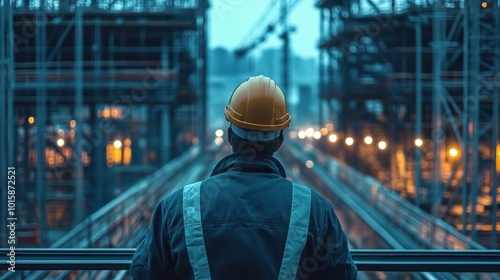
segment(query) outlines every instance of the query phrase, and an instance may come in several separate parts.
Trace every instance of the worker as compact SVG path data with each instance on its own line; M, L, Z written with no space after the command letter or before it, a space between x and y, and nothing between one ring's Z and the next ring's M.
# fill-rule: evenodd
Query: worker
M272 156L280 147L284 140L283 130L289 126L291 118L287 110L285 95L272 79L262 76L248 78L235 89L224 111L225 117L230 124L227 130L227 138L232 147L233 153L219 161L208 179L178 189L161 201L154 211L147 235L136 251L129 271L135 279L228 279L232 280L295 279L356 279L357 271L348 248L348 241L331 204L318 193L306 187L287 180L283 166Z

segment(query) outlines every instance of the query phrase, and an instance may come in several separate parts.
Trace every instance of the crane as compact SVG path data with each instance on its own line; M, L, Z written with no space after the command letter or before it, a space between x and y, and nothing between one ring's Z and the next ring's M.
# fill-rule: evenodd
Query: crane
M241 58L254 49L260 44L265 42L268 36L275 32L278 27L280 30L279 37L283 42L283 68L282 87L285 92L287 92L289 85L289 33L294 32L295 31L295 27L288 25L288 15L297 5L302 0L272 0L268 5L260 17L247 32L240 42L239 46L235 51L236 58ZM281 5L278 9L278 1Z

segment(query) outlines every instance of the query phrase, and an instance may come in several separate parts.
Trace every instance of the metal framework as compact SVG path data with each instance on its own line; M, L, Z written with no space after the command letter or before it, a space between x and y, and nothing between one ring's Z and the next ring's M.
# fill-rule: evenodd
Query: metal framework
M336 150L346 152L337 156L351 163L360 162L367 172L376 174L393 188L435 216L453 223L472 239L492 248L498 248L498 218L500 199L498 194L499 112L499 14L498 1L391 1L360 0L356 1L321 0L316 3L320 10L320 52L319 56L320 126L332 121L339 136L353 136L360 141L368 129L374 138L388 138L391 156L389 164L383 162L384 156L376 156L362 143ZM368 102L382 107L382 111L365 112ZM418 147L414 144L415 139L421 140Z
M0 32L7 35L0 38L0 107L1 111L0 134L0 164L2 177L7 165L17 167L17 184L22 190L17 198L20 223L33 225L32 230L39 233L42 245L49 245L45 228L67 228L80 223L89 214L98 209L113 196L114 190L104 187L112 185L111 171L122 172L125 181L133 178L131 172L147 173L178 155L194 144L205 143L206 133L206 12L207 0L115 1L27 1L4 1L0 10ZM129 163L151 167L127 170L123 165L106 172L109 162L107 148L114 139L121 139L121 144L126 144L134 151ZM5 208L0 213L5 217ZM1 244L6 239L1 235Z
M15 166L14 150L15 151L13 128L15 122L13 112L13 90L15 85L14 72L14 49L13 47L14 35L11 31L13 26L12 16L12 7L10 1L3 1L0 7L0 32L2 35L0 39L0 169L0 179L5 183L8 177L7 168ZM7 219L7 209L0 209L1 226L5 228ZM2 184L6 189L2 189L1 200L7 202L7 184ZM0 246L6 246L7 236L0 235ZM0 231L3 233L7 231Z
M498 205L500 201L498 197L498 172L496 168L499 139L499 74L500 56L498 46L500 38L499 31L499 12L498 1L463 1L463 9L456 7L452 9L445 8L437 1L434 6L433 21L433 101L432 139L434 146L434 192L433 213L436 217L443 218L449 214L452 202L460 200L462 211L461 218L462 232L470 236L475 241L480 241L491 248L497 248ZM444 146L452 142L459 146L461 151L461 160L453 161L452 174L444 175L441 167L446 153ZM451 197L443 206L445 192L451 193ZM459 187L451 181L459 179ZM478 232L483 232L482 236L478 237Z

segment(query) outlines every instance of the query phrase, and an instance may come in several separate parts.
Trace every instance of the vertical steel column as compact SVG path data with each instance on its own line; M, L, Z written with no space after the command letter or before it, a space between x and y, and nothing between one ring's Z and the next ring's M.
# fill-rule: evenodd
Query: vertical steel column
M318 76L319 74L318 85L318 92L319 116L318 121L319 121L318 125L322 127L323 122L322 109L323 98L325 90L324 66L323 66L325 55L325 49L320 47L319 50L319 61L318 65L319 67L319 71ZM324 14L324 9L320 7L320 32L319 30L320 45L325 35L324 26L325 15Z
M75 98L74 111L76 124L75 129L75 142L76 144L74 174L73 172L75 188L74 192L75 196L74 213L74 225L76 225L83 221L85 216L84 209L85 198L84 187L84 179L82 159L82 149L84 145L83 130L83 119L82 115L83 105L83 30L83 8L76 3L75 26L75 44L74 48L75 52L75 66L74 70L75 76Z
M470 146L471 176L470 196L471 206L471 239L476 242L477 238L477 233L476 229L477 219L476 207L478 190L480 181L478 177L479 173L479 134L480 88L481 86L479 81L480 79L480 35L479 16L480 10L477 9L482 6L481 5L478 0L472 0L470 8L471 26L469 37L471 44L470 49L471 47L470 55L471 53L470 70L471 80L469 90L469 110L470 124L471 128L469 132L471 140Z
M8 84L7 83L7 75L6 66L7 62L6 49L7 44L6 41L6 36L0 35L0 180L1 192L0 197L2 206L0 210L0 225L1 229L0 242L0 247L8 247L6 241L7 233L5 224L7 216L6 214L7 208L3 206L7 204L7 186L6 182L7 178L7 155L8 151L7 144L7 122L8 122L6 114ZM6 23L8 14L7 13L7 8L0 5L0 34L8 34L10 30L7 30ZM3 186L6 186L4 190Z
M285 93L288 93L289 89L289 57L290 53L289 48L289 37L288 14L288 0L281 0L281 20L283 28L283 32L282 36L283 42L283 77L282 86Z
M201 77L200 77L202 96L202 104L201 127L201 135L199 135L200 143L203 148L207 142L207 108L208 104L207 93L207 24L208 26L207 19L207 6L208 4L206 0L198 0L201 11L201 26L198 31L201 32L201 44L198 44L200 50L198 55L201 56L202 63L201 68ZM169 120L170 123L173 120Z
M326 102L330 102L333 98L334 100L335 78L333 72L333 65L335 61L337 64L337 71L340 72L339 68L340 63L338 63L338 58L333 56L334 49L330 48L325 50L323 59L327 58L328 62L328 65L332 66L331 73L326 73L328 82L328 86L323 93L323 98L328 98ZM328 8L328 31L324 30L323 37L330 36L335 33L334 32L333 28L334 24L334 6ZM337 113L337 123L339 123L339 116ZM337 101L341 104L341 99ZM323 118L324 113L320 116ZM335 124L333 129L336 129ZM339 81L339 85L342 83ZM323 86L325 87L326 82Z
M44 6L44 2L43 0L41 6L36 13L36 69L38 86L37 90L37 105L35 121L37 131L36 138L36 171L36 185L37 203L38 209L32 209L38 217L41 244L42 246L46 245L47 240L46 219L47 219L46 212L46 168L45 164L46 132L46 116L47 112L46 107L46 65L46 27L43 21Z
M468 100L469 92L469 78L470 80L469 65L470 60L469 53L469 2L464 0L463 37L463 94L462 125L462 164L463 173L462 178L461 205L463 210L461 219L462 227L462 234L467 235L467 218L468 192L469 184L468 179L468 175L469 145L468 147L469 139L468 125L469 121L469 104Z
M421 27L422 23L420 18L417 18L415 25L416 47L415 61L416 65L416 116L415 135L417 139L422 139L422 36ZM418 146L415 151L415 190L416 194L415 199L415 205L420 208L420 199L421 171L421 150Z
M170 105L161 106L161 127L160 134L161 132L160 151L161 163L164 164L169 161L170 155L170 150L171 142L170 144L171 121L169 116ZM164 34L164 37L162 38L161 57L161 71L165 73L168 71L169 63L168 57L169 49L167 38L168 34ZM175 94L170 88L171 84L165 85L165 90L166 94L170 95ZM206 123L206 119L201 113L200 115L202 123ZM199 135L201 142L204 139L203 134ZM202 87L200 91L204 91ZM202 146L205 144L202 142ZM203 104L200 105L203 106Z
M7 161L10 166L14 166L16 162L15 156L16 144L14 140L15 134L16 132L14 128L15 121L14 118L14 92L16 85L14 69L14 38L13 11L13 7L11 1L4 1L6 4L6 12L7 26L6 47L5 52L7 60L6 62L8 75L7 76L8 85L7 90L7 133L8 131L7 140L7 154L8 158Z
M331 48L327 50L325 50L325 54L327 55L328 59L328 66L326 75L328 76L328 90L326 91L327 95L325 99L326 103L326 107L328 111L330 110L331 106L330 105L333 99L333 90L335 87L335 78L333 72L333 66L334 60L332 52L333 51ZM331 7L330 9L328 9L329 14L328 21L328 26L329 28L328 35L333 34L333 11ZM321 113L321 118L323 118L325 114L322 110ZM324 123L320 123L320 127L322 127ZM330 115L329 111L328 114L326 115ZM325 102L322 103L325 104Z
M444 135L441 112L441 100L442 89L441 76L443 56L443 28L444 11L440 1L435 1L433 8L433 40L432 44L433 56L433 88L432 111L432 128L433 150L434 157L433 172L433 196L432 214L435 218L439 216L440 195L442 186L441 181L441 161L442 143Z
M494 18L495 36L494 52L496 56L494 63L494 67L493 76L494 89L493 94L493 143L492 152L494 153L493 162L495 166L492 175L492 191L491 189L492 203L491 220L492 224L491 241L491 249L497 249L497 238L498 230L497 232L498 218L498 191L500 180L500 134L500 77L500 7L498 1L493 1L492 13Z
M490 215L492 225L491 240L491 245L490 249L496 249L497 245L497 232L496 228L498 220L498 202L497 202L499 182L499 170L497 170L497 166L499 166L498 161L500 161L500 148L496 148L500 146L499 136L500 116L500 92L499 88L500 82L500 76L497 70L495 81L496 85L496 89L493 93L493 124L492 151L493 155L492 160L493 164L492 177L491 191L492 205L492 209ZM500 65L499 58L497 58L496 63L496 69L500 69ZM498 44L496 46L496 53L499 54L500 48ZM497 41L500 39L500 33L497 37ZM498 19L498 11L497 9L497 21ZM497 34L500 32L497 28Z
M95 175L94 190L96 195L95 208L96 210L102 206L106 201L105 169L106 169L105 157L106 153L106 138L102 127L100 127L100 120L97 116L97 109L100 102L99 102L102 91L97 89L95 93L97 100L91 111L94 128L97 136L100 136L100 139L95 139L93 150L93 158L92 163ZM94 54L95 52L94 61L94 67L95 77L101 77L102 71L102 56L101 23L101 19L96 18L94 22L95 33L94 34L94 47L95 45Z

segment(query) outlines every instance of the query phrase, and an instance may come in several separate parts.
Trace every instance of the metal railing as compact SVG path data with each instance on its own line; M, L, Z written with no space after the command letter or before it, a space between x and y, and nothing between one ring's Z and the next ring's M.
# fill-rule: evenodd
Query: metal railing
M428 272L500 272L500 250L397 250L355 249L351 251L353 259L357 266L359 271L385 271ZM70 248L17 248L15 252L15 271L32 270L128 270L135 250L134 248L82 248L78 249ZM11 265L3 260L0 264L0 270L7 270ZM9 253L9 249L1 248L0 255L5 256Z

